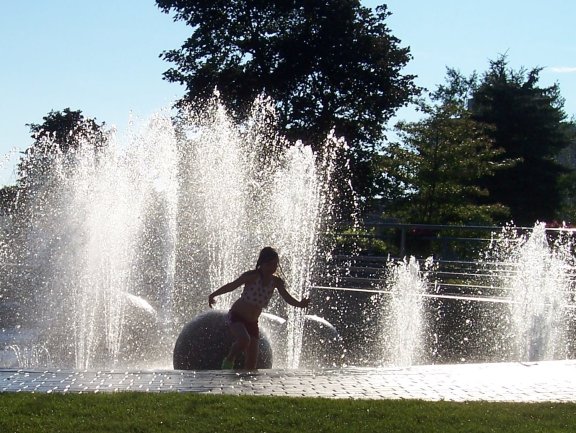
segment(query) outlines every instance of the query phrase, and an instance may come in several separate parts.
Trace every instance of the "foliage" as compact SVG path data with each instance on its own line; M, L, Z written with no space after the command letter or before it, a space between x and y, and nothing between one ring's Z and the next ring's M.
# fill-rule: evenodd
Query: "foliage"
M43 117L44 122L40 124L28 124L34 142L25 152L24 156L18 166L18 185L28 192L42 186L47 183L49 175L55 155L64 155L74 153L83 143L89 143L94 146L95 151L104 146L107 140L107 134L104 129L104 123L98 124L95 119L85 118L80 110L72 111L69 107L61 111L51 111L47 116Z
M348 228L343 230L336 235L334 250L339 254L382 256L386 256L387 254L398 255L398 251L397 242L394 242L393 235L383 236L383 233L379 233L375 227L369 227L365 228L357 227L355 228Z
M456 402L432 402L413 400L362 400L314 398L200 395L192 393L141 393L126 392L113 394L93 394L65 395L26 393L0 394L0 430L4 432L72 432L76 433L115 432L214 432L233 431L238 433L262 431L271 432L368 432L383 431L392 433L465 432L511 432L524 433L569 431L576 422L576 405L572 403L548 403L530 404L526 403Z
M573 170L557 162L559 153L574 140L574 122L566 122L558 86L538 87L540 68L516 71L509 69L505 55L491 62L489 70L480 78L475 72L468 78L453 69L448 69L447 82L430 95L436 106L421 102L421 107L426 117L422 121L411 123L401 122L398 126L401 141L390 145L382 157L381 164L387 208L394 216L423 223L464 223L487 224L513 221L520 225L533 225L535 221L551 221L560 216L572 213L569 198L573 196L571 182Z
M18 194L18 190L17 186L13 185L8 185L0 188L0 214L9 214L14 211L17 199Z
M63 185L58 179L74 168L74 154L83 145L94 146L94 153L106 145L107 133L103 128L104 123L99 124L93 119L86 119L80 111L73 111L67 108L63 112L53 111L43 118L43 124L28 124L34 143L26 150L18 166L18 177L16 186L7 191L8 211L11 215L10 234L11 250L18 261L24 261L34 256L29 252L30 239L38 239L36 232L42 230L50 211L57 216L61 210L59 198L63 192ZM52 232L52 237L43 237L41 242L46 242L47 248L57 252L64 252L59 247L62 243L62 233L67 229L62 225ZM45 276L40 268L30 275L34 282L19 283L21 286L38 288ZM50 260L54 260L57 254L50 254Z
M381 167L387 187L384 200L387 204L387 214L400 218L406 222L415 222L427 224L442 224L491 223L496 215L505 214L506 209L496 205L481 205L477 203L479 197L488 196L491 192L477 184L480 178L492 175L505 164L492 163L503 152L494 146L488 135L489 128L473 120L463 104L460 90L445 94L440 90L432 97L441 100L435 106L421 101L420 108L426 114L422 120L410 123L401 122L397 125L400 141L391 143L381 157Z
M490 63L490 68L475 85L471 107L473 120L493 126L490 135L498 148L502 148L504 152L498 157L497 162L506 159L515 159L519 163L508 167L483 180L483 184L492 194L485 200L486 204L500 203L510 208L512 218L516 224L532 226L536 220L549 221L555 219L561 207L564 193L559 182L569 171L555 160L559 152L568 145L570 141L560 90L557 84L547 87L538 86L540 68L515 71L509 68L506 56L501 56Z
M54 147L45 147L51 143L57 143L58 149L63 153L78 149L81 143L97 138L98 146L104 143L105 135L102 128L105 123L99 124L93 119L85 118L80 110L73 111L69 108L66 108L62 111L51 111L47 116L43 117L44 122L41 124L28 124L32 137L35 141L35 145L39 151L49 152L54 151Z
M329 2L321 1L222 1L157 0L157 4L163 12L175 11L175 20L185 21L192 29L192 35L180 48L164 52L161 57L176 65L163 75L167 81L183 84L187 92L179 104L209 98L217 87L228 109L239 119L244 119L256 97L264 93L275 101L282 133L290 140L301 140L318 151L332 129L337 136L344 136L350 145L355 189L365 197L374 195L374 167L372 159L382 140L386 122L420 90L413 83L413 76L399 73L410 59L409 49L400 47L400 41L391 34L384 20L390 15L385 6L372 10L362 6L359 1L341 0Z
M557 158L557 160L560 164L568 169L568 172L562 175L559 179L559 187L562 192L562 204L558 216L558 220L571 224L576 223L576 121L572 120L566 125L566 132L570 142L568 146L561 151Z

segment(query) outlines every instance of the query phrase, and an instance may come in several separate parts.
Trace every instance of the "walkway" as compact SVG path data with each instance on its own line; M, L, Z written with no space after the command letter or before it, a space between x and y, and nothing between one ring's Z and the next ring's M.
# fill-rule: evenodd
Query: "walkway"
M404 369L384 368L351 368L319 370L262 370L253 372L213 371L54 371L0 369L0 392L30 392L57 393L134 391L151 392L190 392L212 394L321 397L330 398L381 399L411 399L459 401L560 402L576 402L576 360L529 363L471 364L419 366Z

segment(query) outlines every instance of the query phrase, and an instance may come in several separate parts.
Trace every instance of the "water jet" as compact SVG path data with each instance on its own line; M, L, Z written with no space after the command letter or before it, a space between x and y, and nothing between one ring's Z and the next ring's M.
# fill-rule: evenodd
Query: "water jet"
M233 122L215 98L198 117L197 110L180 113L177 122L163 111L124 136L111 132L108 146L96 152L89 140L72 154L52 154L50 174L20 204L16 214L2 222L5 235L0 241L0 255L3 261L2 306L10 320L1 319L0 367L87 368L172 368L172 351L180 331L193 318L206 312L208 293L255 265L250 262L263 245L274 245L280 253L283 275L296 298L310 292L314 305L308 314L273 301L263 319L273 353L274 367L402 366L426 363L559 359L574 356L574 263L572 231L558 231L554 239L541 223L518 237L516 228L505 229L475 263L482 281L461 281L455 285L441 279L434 266L409 257L377 262L378 284L346 287L326 271L331 252L322 238L332 227L338 202L332 193L332 179L343 176L338 167L345 142L333 136L327 137L322 156L301 143L289 143L275 131L272 107L264 98L256 101L250 120L240 125ZM233 294L217 306L225 311L232 301ZM340 271L348 276L351 266Z

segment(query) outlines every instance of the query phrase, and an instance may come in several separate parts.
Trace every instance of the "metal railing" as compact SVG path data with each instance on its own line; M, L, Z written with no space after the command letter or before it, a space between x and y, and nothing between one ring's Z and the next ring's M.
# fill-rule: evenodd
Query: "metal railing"
M417 257L433 256L438 259L451 260L466 260L472 258L476 252L485 247L493 240L494 234L502 232L504 226L456 225L389 223L368 223L363 225L362 230L374 232L370 234L344 233L340 236L352 238L357 237L369 241L383 240L393 248L392 256L402 257L413 255ZM545 229L549 233L560 232L576 233L576 229L572 228L551 227ZM516 231L524 233L532 231L533 227L511 227ZM468 254L463 254L462 249L468 250Z

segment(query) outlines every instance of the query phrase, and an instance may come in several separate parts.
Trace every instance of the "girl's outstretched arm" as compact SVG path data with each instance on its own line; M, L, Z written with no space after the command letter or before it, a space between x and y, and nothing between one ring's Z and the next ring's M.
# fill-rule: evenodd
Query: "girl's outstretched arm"
M240 277L233 281L224 285L213 292L209 295L208 299L210 308L212 308L215 303L215 297L232 291L249 281L252 277L253 271L248 271L241 275Z
M278 277L277 286L278 292L287 303L295 307L304 308L308 307L310 302L309 298L304 298L300 301L296 300L287 290L284 281Z

